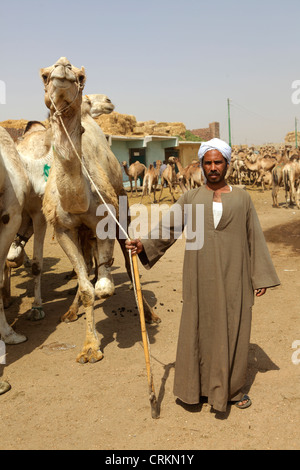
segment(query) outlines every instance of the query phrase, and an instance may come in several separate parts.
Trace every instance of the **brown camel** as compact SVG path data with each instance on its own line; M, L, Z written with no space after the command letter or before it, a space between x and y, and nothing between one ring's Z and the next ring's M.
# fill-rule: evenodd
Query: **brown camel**
M101 232L97 229L104 216L101 211L106 211L106 207L100 203L104 200L118 217L119 203L118 196L124 195L121 169L118 161L111 151L101 130L89 114L83 120L81 111L82 93L86 78L84 68L79 69L71 65L67 58L61 57L55 65L40 70L45 88L45 102L50 111L50 123L52 135L53 163L46 186L43 204L43 211L48 222L53 226L57 240L69 258L77 275L79 293L86 315L86 335L84 347L76 360L82 363L100 361L103 357L94 323L94 307L95 297L104 298L111 296L114 292L114 285L111 273L113 261L114 237ZM94 288L89 279L86 262L79 239L79 228L85 225L91 232L95 240L95 253L98 269L97 281ZM62 317L67 321L68 317Z
M176 161L176 157L172 156L168 159L167 167L164 170L161 176L161 190L158 201L159 203L163 192L164 182L167 182L169 189L173 202L176 202L176 200L173 193L174 187L178 182L178 181L175 170Z
M203 185L204 181L204 179L200 164L200 162L195 162L197 163L191 163L187 168L187 176L189 179L191 188L199 187L199 186Z
M156 189L158 184L160 172L161 164L162 166L162 161L157 159L155 168L154 165L150 164L148 169L146 170L143 182L143 189L141 198L140 203L142 203L143 196L147 194L148 194L150 198L151 192L152 190L153 192L153 202L156 203Z
M265 174L273 169L277 163L277 159L273 157L269 156L266 156L262 157L258 157L255 163L251 163L246 159L244 160L244 164L246 168L252 172L254 172L256 176L254 182L254 184L260 181L262 181L264 174Z
M280 187L283 183L283 169L285 165L285 163L281 163L277 165L272 169L272 191L273 207L279 207L278 200L278 194Z
M180 182L181 190L183 184L187 190L197 187L201 186L203 183L203 176L200 165L199 161L194 161L185 167L183 167L179 159L176 156L176 163L178 170L179 174L177 174L177 177Z
M146 166L138 161L135 162L128 167L128 165L126 161L122 161L122 165L126 174L129 178L130 185L131 189L131 195L133 195L133 185L132 183L134 180L135 184L135 192L137 196L137 180L139 177L144 178L144 175L147 169Z

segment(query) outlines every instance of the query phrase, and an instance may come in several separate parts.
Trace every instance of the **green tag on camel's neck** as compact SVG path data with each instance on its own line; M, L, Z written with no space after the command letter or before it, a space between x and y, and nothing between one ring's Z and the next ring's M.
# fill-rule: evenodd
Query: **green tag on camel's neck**
M46 164L44 166L44 172L43 170L44 176L45 181L49 180L48 179L51 167L50 165Z

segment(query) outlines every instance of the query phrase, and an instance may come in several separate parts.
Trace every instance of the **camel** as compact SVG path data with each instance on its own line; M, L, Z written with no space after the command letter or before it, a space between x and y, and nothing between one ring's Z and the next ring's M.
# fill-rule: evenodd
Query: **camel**
M188 172L188 165L187 167L183 167L178 157L174 157L175 159L175 161L179 174L177 174L177 179L185 186L187 190L191 189L191 184L189 175L187 174Z
M83 108L87 103L89 107L90 105L90 113L93 118L96 118L104 114L109 114L113 112L115 108L115 107L107 95L101 94L88 94L90 95L85 95L83 98Z
M105 217L98 214L102 199L118 214L120 195L125 196L123 185L121 168L117 159L112 152L103 133L89 113L83 114L81 109L82 93L86 79L84 68L76 68L63 56L52 66L41 69L40 73L45 89L45 103L50 111L50 124L52 135L53 163L46 186L43 202L43 209L47 222L52 225L57 240L69 258L77 275L78 281L78 290L86 315L86 335L83 348L76 360L81 363L100 361L103 357L99 339L95 330L94 307L95 296L106 298L114 294L114 285L111 273L111 267L113 263L114 237L105 238L105 234L96 230L98 225ZM88 277L87 267L79 239L79 232L82 225L88 228L94 238L95 254L97 259L98 273L97 281L94 288ZM158 319L147 306L154 320ZM62 318L68 321L68 314ZM125 246L125 238L121 246Z
M31 309L27 316L32 321L43 319L45 315L42 305L41 288L41 278L43 266L43 248L46 230L46 221L42 209L42 201L45 190L46 182L52 163L53 157L51 147L51 128L47 129L44 124L37 121L29 121L25 129L24 134L17 144L17 149L27 174L30 184L30 190L25 201L22 220L22 224L19 229L16 238L10 248L7 259L7 263L8 269L19 267L23 261L25 245L34 232L33 257L31 265L32 273L34 277L34 301ZM114 110L114 106L106 95L102 94L84 95L82 106L92 117L97 117L103 114L109 114ZM6 292L5 303L9 305L10 289L9 282L7 283L5 291Z
M295 203L296 203L298 209L300 209L300 161L296 160L287 163L283 168L283 180L285 191L286 203L286 207ZM291 195L288 199L288 192Z
M204 181L202 170L200 164L199 160L197 163L192 163L188 165L187 176L190 180L191 189L192 188L198 187L203 185Z
M230 166L229 167L227 175L227 178L232 177L234 184L242 184L242 173L246 168L242 159L238 158L237 158L232 161Z
M28 179L21 162L13 140L4 128L0 127L0 332L2 340L7 344L18 344L24 342L27 338L23 335L16 333L7 322L4 311L3 297L2 293L5 282L4 278L7 274L6 260L9 248L22 222L22 213L29 186Z
M279 207L278 200L278 194L281 184L282 186L283 180L283 169L285 164L283 163L276 165L272 170L272 193L273 207Z
M170 156L168 160L167 166L162 173L161 178L161 190L158 201L159 203L163 192L164 182L166 181L169 187L169 189L173 202L176 202L176 200L173 193L174 185L178 182L175 170L176 161L176 157L172 156Z
M277 162L276 158L270 156L270 155L266 155L263 157L258 157L255 163L251 163L246 159L244 160L244 164L247 169L256 174L256 177L254 182L255 184L258 180L263 181L263 177L267 172L272 170L275 166Z
M146 170L143 182L143 189L141 198L140 203L142 203L142 198L143 200L144 195L148 194L150 198L151 192L152 190L153 192L153 202L156 203L156 189L158 184L160 172L161 164L162 166L162 161L157 159L155 168L154 165L150 164L148 169Z
M199 161L194 161L185 167L183 167L179 159L176 156L176 163L178 170L179 174L177 174L178 181L180 182L180 187L184 193L183 185L187 190L197 187L201 186L203 183L203 176Z
M132 183L134 180L135 184L135 192L137 196L137 180L139 177L144 178L145 173L147 169L145 165L138 161L132 163L128 169L128 165L126 161L122 161L122 165L126 174L129 178L130 185L131 191L131 195L133 195L133 185Z

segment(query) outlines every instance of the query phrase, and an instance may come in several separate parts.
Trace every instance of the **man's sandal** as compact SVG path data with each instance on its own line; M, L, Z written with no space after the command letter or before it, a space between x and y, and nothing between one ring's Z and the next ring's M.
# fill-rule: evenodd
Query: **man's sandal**
M235 403L235 406L240 409L244 409L249 407L250 405L251 407L252 402L249 396L245 394L242 398L242 399ZM243 403L244 402L246 403Z

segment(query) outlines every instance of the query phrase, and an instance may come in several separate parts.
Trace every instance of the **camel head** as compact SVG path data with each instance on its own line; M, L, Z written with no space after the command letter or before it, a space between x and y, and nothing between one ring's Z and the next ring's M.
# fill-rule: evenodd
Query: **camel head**
M113 111L115 107L107 96L103 94L91 94L89 95L85 95L83 98L83 106L86 105L86 107L93 118L97 118L99 116L103 114L109 114Z
M80 107L82 100L82 90L85 83L86 77L84 68L79 69L71 65L71 64L65 57L61 57L57 62L57 63L51 66L40 70L40 75L44 83L45 89L45 100L46 106L50 109L50 113L53 113L57 110L62 112L72 107Z
M176 163L176 157L174 156L170 156L168 159L168 163L171 164L171 165Z

